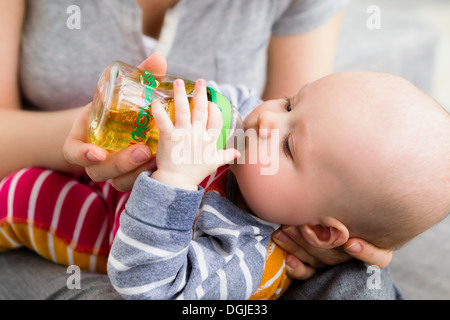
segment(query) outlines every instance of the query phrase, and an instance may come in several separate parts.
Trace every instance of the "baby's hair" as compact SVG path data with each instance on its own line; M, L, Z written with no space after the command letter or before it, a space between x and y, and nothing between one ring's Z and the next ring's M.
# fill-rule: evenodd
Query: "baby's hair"
M450 129L447 129L448 134L435 137L427 149L426 143L417 143L417 151L411 150L416 154L416 158L405 162L403 166L397 166L385 172L386 176L381 179L382 189L375 194L353 194L353 197L361 197L361 199L368 199L365 204L361 205L361 201L355 201L360 205L354 209L360 212L353 212L354 221L348 223L352 225L350 231L382 248L397 249L418 235L442 220L450 213ZM446 125L450 126L450 122Z
M401 198L379 199L378 203L368 203L365 209L357 211L352 215L360 217L348 222L347 225L351 237L360 237L370 242L380 248L390 249L394 250L400 248L408 242L420 234L446 218L450 212L450 209L442 209L442 207L448 206L448 202L437 204L431 204L419 211L404 204L407 203L414 203L414 199L407 195L402 195Z
M376 182L380 188L363 187L358 190L351 190L346 196L351 207L346 208L351 214L342 213L350 235L363 238L382 248L396 249L445 218L450 212L450 114L434 99L405 80L391 75L379 75L383 77L392 77L396 81L387 82L391 88L384 88L386 92L385 106L376 106L374 110L380 113L382 118L376 118L389 125L384 126L386 139L393 146L390 150L393 155L378 171Z

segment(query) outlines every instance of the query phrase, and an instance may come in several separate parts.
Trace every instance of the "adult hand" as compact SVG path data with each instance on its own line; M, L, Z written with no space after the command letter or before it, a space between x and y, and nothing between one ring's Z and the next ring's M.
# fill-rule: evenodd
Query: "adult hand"
M85 167L87 173L93 181L103 181L110 180L113 187L120 191L130 191L137 177L142 171L156 169L156 161L147 145L139 144L126 148L108 156L107 152L103 149L88 142L87 129L91 104L87 104L76 119L63 147L64 156L69 163ZM166 59L163 55L156 53L151 55L142 63L137 67L151 72L157 76L165 75L167 67Z
M272 236L275 243L288 252L286 259L287 272L290 277L299 280L306 280L315 274L317 269L342 263L354 258L358 259L371 265L376 265L381 268L385 268L391 260L392 256L392 250L378 248L362 239L356 238L351 238L340 248L326 250L317 248L312 246L302 237L301 233L297 227L288 226L284 226Z

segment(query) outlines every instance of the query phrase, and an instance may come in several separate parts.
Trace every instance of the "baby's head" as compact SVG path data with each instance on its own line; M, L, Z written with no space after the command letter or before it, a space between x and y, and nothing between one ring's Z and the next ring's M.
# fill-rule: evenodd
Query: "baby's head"
M306 239L314 245L325 248L336 247L346 242L349 237L361 237L380 247L395 249L443 219L450 211L450 115L433 99L405 80L393 75L373 72L346 72L331 75L305 86L293 98L267 101L255 109L245 120L245 127L259 132L258 145L265 143L278 149L272 152L270 161L277 161L278 169L275 174L267 175L261 174L261 169L268 164L267 158L249 162L250 152L246 152L244 164L232 165L231 168L236 177L243 200L249 210L264 219L281 224L302 226L301 230Z

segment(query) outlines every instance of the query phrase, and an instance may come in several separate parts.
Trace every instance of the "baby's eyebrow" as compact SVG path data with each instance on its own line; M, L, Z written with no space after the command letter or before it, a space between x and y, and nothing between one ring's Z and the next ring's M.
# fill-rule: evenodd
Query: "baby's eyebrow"
M307 132L307 126L305 122L301 120L300 123L295 130L291 133L292 137L292 153L295 167L301 170L305 169L305 163L307 162L304 157L307 157L310 142L309 140L310 138Z
M304 94L306 89L309 85L309 83L305 84L291 99L291 101L294 101L295 99L295 104L299 104L298 103L301 99Z
M305 158L308 152L308 147L311 141L309 141L308 126L304 118L300 117L297 121L296 129L291 133L293 136L293 153L292 151L295 166L300 169L304 168L305 164ZM305 93L305 88L309 85L305 85L297 94L290 99L293 109L299 105ZM299 115L297 112L297 116Z

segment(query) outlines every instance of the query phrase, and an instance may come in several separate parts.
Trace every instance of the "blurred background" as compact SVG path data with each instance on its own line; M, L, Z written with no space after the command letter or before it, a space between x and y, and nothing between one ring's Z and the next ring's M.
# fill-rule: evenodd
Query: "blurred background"
M402 76L432 96L450 112L450 0L351 0L345 12L336 59L336 71L353 70L368 70L388 72ZM392 277L402 290L407 299L450 299L450 217L424 233L394 253L393 259L389 267ZM379 8L380 18L380 28L368 28L367 21L373 12L367 13L368 7L374 5Z
M433 74L433 83L431 91L432 95L445 107L450 111L450 1L446 0L429 0L425 1L415 0L396 0L390 1L399 11L402 7L408 7L412 15L434 27L438 37Z

